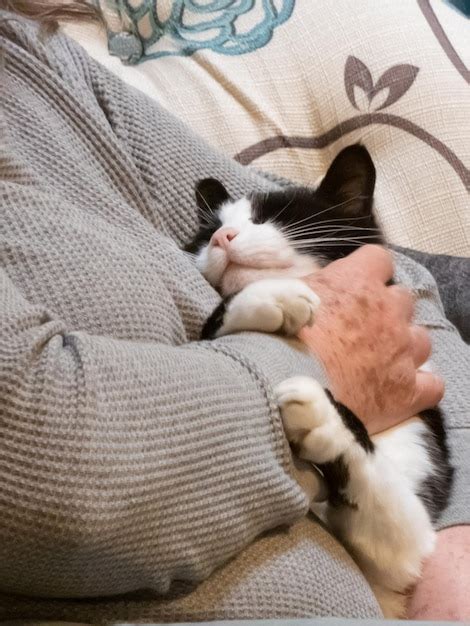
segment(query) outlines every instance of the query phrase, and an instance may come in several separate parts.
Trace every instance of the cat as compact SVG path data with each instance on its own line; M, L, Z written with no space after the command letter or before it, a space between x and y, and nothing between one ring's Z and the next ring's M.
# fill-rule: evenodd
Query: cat
M352 554L375 593L385 618L400 618L405 614L407 592L419 579L423 560L433 552L436 537L433 525L447 504L453 477L442 416L438 408L427 411L386 432L370 437L362 423L314 379L298 376L284 381L274 390L288 439L299 457L316 465L323 474L328 490L325 518L329 527ZM209 339L241 331L259 331L294 336L303 326L313 324L320 299L300 278L351 252L365 243L384 244L384 238L373 212L373 198L376 176L374 164L367 149L360 143L344 148L334 159L318 188L294 187L232 199L222 183L214 179L204 179L197 184L196 193L200 222L199 232L185 249L194 256L196 266L222 296L222 301L202 328L202 339Z

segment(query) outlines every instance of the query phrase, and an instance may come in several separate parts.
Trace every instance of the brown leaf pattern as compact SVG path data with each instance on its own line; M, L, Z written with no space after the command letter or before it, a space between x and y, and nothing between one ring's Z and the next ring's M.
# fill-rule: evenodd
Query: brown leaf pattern
M360 88L368 95L373 89L373 82L371 74L366 65L359 59L353 56L349 56L345 66L345 73L344 75L346 92L351 103L356 109L360 110L356 102L354 91L354 87L356 86Z
M419 71L418 67L408 64L400 64L392 67L384 72L377 82L372 91L372 98L380 91L385 88L390 89L386 101L376 110L380 110L394 103L406 93L413 83Z
M346 93L352 105L359 110L364 109L364 107L359 105L358 99L355 92L355 88L361 89L364 93L369 104L368 110L378 111L391 105L403 96L408 90L414 82L419 71L418 67L408 64L401 64L393 66L385 71L374 85L371 74L366 65L359 59L353 56L349 56L346 62L344 76ZM376 98L383 90L388 90L388 92ZM373 99L378 105L374 106Z

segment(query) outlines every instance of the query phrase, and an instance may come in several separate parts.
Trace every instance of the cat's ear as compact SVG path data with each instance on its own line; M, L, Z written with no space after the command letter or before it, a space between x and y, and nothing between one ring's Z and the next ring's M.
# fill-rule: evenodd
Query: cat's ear
M327 197L329 203L347 216L355 217L371 215L376 176L375 166L367 149L360 144L354 144L342 150L333 161L319 187L317 192Z
M230 196L223 184L218 180L211 178L207 178L198 182L196 186L196 198L197 204L202 213L201 214L215 212L225 201L230 200Z

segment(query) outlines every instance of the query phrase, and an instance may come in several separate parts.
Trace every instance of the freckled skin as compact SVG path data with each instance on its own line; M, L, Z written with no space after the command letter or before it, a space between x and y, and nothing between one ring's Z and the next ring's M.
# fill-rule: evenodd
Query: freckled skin
M308 283L321 299L322 304L318 312L315 325L302 331L301 337L312 350L321 357L330 380L334 396L363 420L370 433L374 433L397 424L400 420L418 412L422 407L413 412L412 406L416 396L416 367L412 359L413 348L409 323L410 313L402 308L404 291L387 287L383 281L371 279L365 266L360 272L356 266L353 276L347 272L346 263L340 261L345 271L337 271L334 263L308 278ZM436 393L436 404L440 399Z

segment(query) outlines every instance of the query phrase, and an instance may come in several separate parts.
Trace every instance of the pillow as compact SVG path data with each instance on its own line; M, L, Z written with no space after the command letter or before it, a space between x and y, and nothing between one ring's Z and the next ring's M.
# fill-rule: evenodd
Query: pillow
M351 142L362 141L370 151L377 166L376 211L390 242L430 252L470 256L470 22L463 14L440 0L356 0L353 8L349 0L254 0L129 0L125 3L114 0L103 0L108 21L109 54L104 33L86 26L68 28L69 33L110 69L173 112L209 142L243 162L304 184L314 184L337 152Z

